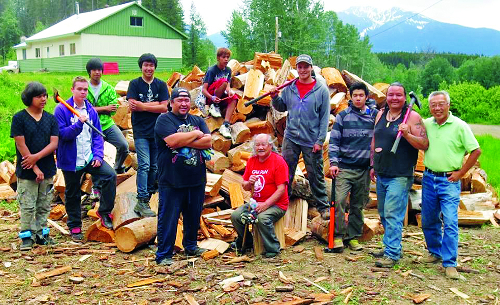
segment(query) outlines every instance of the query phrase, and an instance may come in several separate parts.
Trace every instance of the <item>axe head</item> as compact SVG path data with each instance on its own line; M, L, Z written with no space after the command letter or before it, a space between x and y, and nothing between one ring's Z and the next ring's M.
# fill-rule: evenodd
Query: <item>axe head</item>
M411 103L415 105L417 105L418 108L421 109L421 103L416 95L412 90L409 94L409 95L411 99Z
M56 103L59 103L59 100L60 96L57 89L55 88L53 88L53 98Z

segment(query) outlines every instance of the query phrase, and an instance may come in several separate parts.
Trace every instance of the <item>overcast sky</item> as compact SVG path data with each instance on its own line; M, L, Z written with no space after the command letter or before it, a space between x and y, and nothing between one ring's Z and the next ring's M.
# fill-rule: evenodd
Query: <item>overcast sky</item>
M498 15L500 12L500 0L398 0L351 0L347 1L333 0L323 0L325 10L332 10L337 12L345 10L352 6L375 6L380 9L388 9L394 7L398 7L404 10L415 12L421 12L421 14L438 21L462 25L475 28L484 27L500 30L500 19ZM231 15L232 11L240 8L243 2L240 0L181 0L185 15L186 23L189 16L191 4L193 1L197 11L203 19L207 28L207 34L210 35L226 29L227 23Z

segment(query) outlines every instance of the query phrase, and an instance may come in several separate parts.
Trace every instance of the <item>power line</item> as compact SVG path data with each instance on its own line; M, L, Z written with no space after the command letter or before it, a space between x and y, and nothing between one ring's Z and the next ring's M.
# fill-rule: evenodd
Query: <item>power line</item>
M382 31L371 36L370 37L372 38L377 36L399 25L420 14L430 8L443 1L445 0L440 0L435 3L431 5L423 10L419 12L396 24Z

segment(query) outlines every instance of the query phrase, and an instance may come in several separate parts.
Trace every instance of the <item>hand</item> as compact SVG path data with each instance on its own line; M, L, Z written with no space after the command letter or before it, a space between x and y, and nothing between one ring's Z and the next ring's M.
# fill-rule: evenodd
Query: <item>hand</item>
M460 173L460 171L452 171L450 176L449 176L447 180L450 182L456 182L460 180L462 176Z
M403 136L406 137L409 133L409 128L408 124L401 123L398 128L398 131L401 131Z
M371 181L376 182L376 174L373 168L371 169L370 170L370 177Z
M190 131L196 134L197 138L198 139L202 138L205 134L201 131L199 130L192 130L194 131Z
M109 112L113 112L117 111L118 107L118 105L116 104L110 104L112 105L108 105L106 110Z
M101 165L101 161L100 161L96 159L91 162L92 167L97 168L95 167L100 167Z
M319 151L322 151L322 146L318 144L314 144L313 149L312 147L312 152L315 153Z
M44 179L44 175L42 171L37 167L39 166L35 166L33 169L33 170L36 175L36 181L37 183L41 183Z
M84 115L80 115L79 119L82 123L86 123L84 122L88 120L88 118Z
M144 110L143 103L139 101L135 100L129 100L129 107L131 111L142 111Z
M280 91L275 88L273 88L270 92L269 90L271 98L276 98L274 97L278 96Z
M249 178L248 182L252 185L256 184L255 183L258 179L256 175L251 175Z
M33 168L39 159L39 157L35 154L31 154L24 156L22 161L21 164L23 169L29 169Z
M261 213L268 209L270 207L268 203L264 202L258 202L258 204L256 208L255 207L255 211L258 213Z
M336 177L338 175L339 171L339 167L337 166L330 166L329 171L331 177Z
M220 98L214 95L212 96L212 100L214 103L218 103L222 100Z

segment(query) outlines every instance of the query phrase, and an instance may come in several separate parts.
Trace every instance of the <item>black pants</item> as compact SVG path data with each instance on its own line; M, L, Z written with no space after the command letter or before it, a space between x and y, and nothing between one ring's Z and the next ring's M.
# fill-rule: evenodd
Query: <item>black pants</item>
M113 210L116 191L116 175L115 170L104 161L103 161L100 167L92 167L91 162L84 168L78 171L63 171L66 186L65 193L65 204L68 217L67 225L70 230L74 228L82 226L81 215L81 178L84 173L88 173L97 178L101 184L101 194L98 212L102 215L109 214Z

